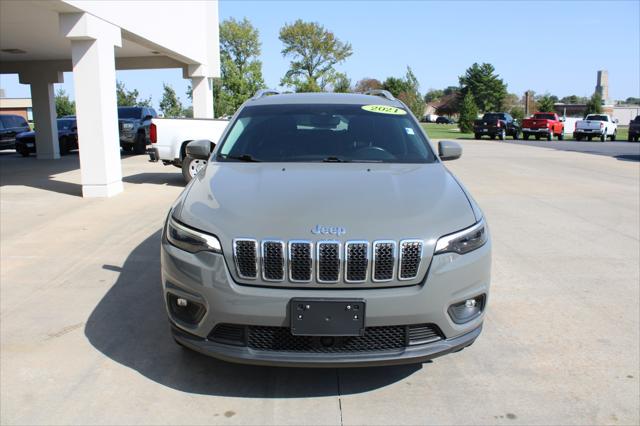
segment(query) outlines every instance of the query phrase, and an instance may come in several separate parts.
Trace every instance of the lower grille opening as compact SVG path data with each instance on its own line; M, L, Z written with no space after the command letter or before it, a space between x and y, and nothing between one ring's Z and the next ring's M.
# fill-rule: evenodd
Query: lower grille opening
M238 346L246 346L254 350L305 353L355 353L402 350L409 346L431 343L445 338L438 327L433 324L426 324L372 327L367 327L363 336L340 337L336 336L296 336L292 335L289 327L250 326L231 324L218 324L209 335L207 339L220 343Z

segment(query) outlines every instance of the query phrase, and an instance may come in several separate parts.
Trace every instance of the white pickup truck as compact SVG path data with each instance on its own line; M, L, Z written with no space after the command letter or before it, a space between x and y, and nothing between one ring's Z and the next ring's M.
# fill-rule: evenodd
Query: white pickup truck
M149 137L151 144L147 151L151 162L161 161L165 165L173 165L181 169L185 181L189 182L206 162L186 156L185 151L186 145L193 140L205 139L210 141L215 145L225 129L229 121L216 119L158 118L152 118L149 130Z
M603 143L608 136L612 142L616 140L618 119L612 119L609 115L603 114L589 114L582 120L576 122L575 129L573 135L574 139L580 141L587 138L590 142L594 138L599 138Z

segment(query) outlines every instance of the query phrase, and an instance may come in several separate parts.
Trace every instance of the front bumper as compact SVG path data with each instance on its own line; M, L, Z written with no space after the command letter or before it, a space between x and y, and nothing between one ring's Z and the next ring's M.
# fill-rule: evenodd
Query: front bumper
M480 333L489 295L491 242L466 255L444 254L433 257L427 276L421 284L404 287L369 289L333 289L275 288L241 285L232 280L223 255L206 252L191 254L168 244L164 238L161 251L163 293L166 302L168 293L201 304L206 311L195 325L186 323L175 317L167 305L167 313L174 328L174 335L179 342L192 349L222 359L246 363L298 366L363 366L383 364L415 363L456 351L470 345ZM443 333L440 341L385 351L373 351L341 353L280 352L271 350L257 350L249 347L221 344L207 338L217 324L240 324L249 326L290 327L289 301L295 298L360 298L366 301L365 327L395 326L417 324L434 324ZM450 305L485 294L483 313L466 323L456 325L447 312Z
M259 351L249 348L222 344L188 334L173 325L172 334L177 341L186 347L206 355L227 361L246 364L276 366L297 367L363 367L417 363L421 363L440 356L459 351L472 344L481 333L482 324L470 332L460 336L428 344L408 347L402 350L396 350L359 353L301 353L280 351Z

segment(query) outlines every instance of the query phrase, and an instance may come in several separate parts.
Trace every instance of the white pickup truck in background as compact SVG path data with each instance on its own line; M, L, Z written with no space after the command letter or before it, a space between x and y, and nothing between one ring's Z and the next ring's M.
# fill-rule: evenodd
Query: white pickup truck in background
M184 180L188 183L203 165L204 161L191 158L185 155L185 149L188 142L201 139L210 140L215 146L230 120L206 119L170 118L152 118L149 130L149 137L151 145L147 152L152 162L162 161L163 165L172 165L182 169Z
M574 139L580 141L587 138L590 142L594 138L599 138L603 143L608 136L611 141L615 141L617 133L617 119L612 119L609 115L603 114L589 114L582 120L576 122L573 135Z

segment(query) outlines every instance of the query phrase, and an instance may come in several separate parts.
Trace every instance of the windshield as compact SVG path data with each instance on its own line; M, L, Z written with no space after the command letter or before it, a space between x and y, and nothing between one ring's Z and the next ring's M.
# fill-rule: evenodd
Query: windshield
M58 130L69 130L73 128L74 126L75 121L73 120L57 120L57 124Z
M429 163L437 160L417 123L404 109L392 107L348 104L288 104L282 105L252 106L243 108L218 150L217 160L222 161L308 162L374 162L397 163Z
M586 118L586 120L599 121L608 121L608 119L606 115L588 115Z
M484 120L503 120L505 119L505 115L504 114L494 113L487 113L489 114L484 114L483 119Z
M137 119L141 118L141 108L133 107L122 107L118 108L118 118L123 119Z
M534 117L534 119L538 119L543 120L541 119L550 120L555 120L555 116L552 114L535 114Z

